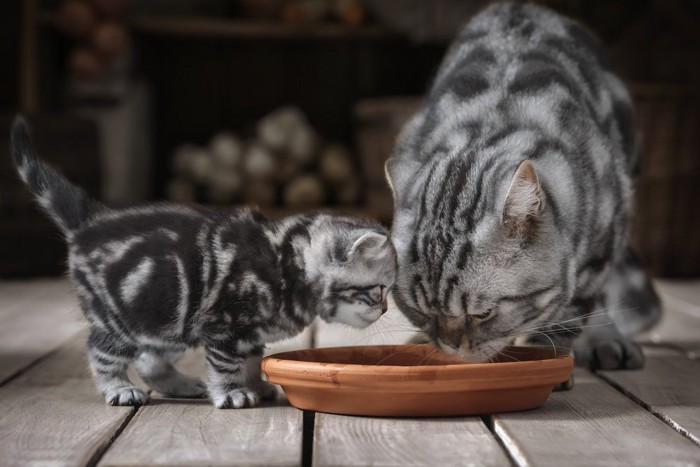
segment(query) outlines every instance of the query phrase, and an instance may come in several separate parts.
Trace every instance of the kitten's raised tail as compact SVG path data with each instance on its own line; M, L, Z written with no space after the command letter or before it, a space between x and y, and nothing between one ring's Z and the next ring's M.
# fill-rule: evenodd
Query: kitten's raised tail
M47 165L40 161L31 144L28 129L24 118L18 116L13 123L11 130L11 137L10 150L16 167L21 177L35 195L39 203L49 214L66 236L71 237L74 231L100 211L106 209L102 204L90 198L84 190L72 184Z

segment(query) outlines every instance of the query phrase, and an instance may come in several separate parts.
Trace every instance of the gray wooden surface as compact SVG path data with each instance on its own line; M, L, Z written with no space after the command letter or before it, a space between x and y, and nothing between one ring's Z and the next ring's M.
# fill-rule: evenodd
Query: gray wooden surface
M0 388L0 464L16 466L39 465L65 466L84 465L105 446L120 426L135 410L131 408L108 406L95 390L87 365L84 342L85 338L81 335L71 341L61 349Z
M67 281L47 280L34 280L32 281L20 281L0 282L0 383L66 341L84 327L83 319Z
M138 409L106 406L94 387L86 364L84 322L66 280L0 282L0 466L53 465L153 466L163 465L395 465L700 465L700 379L700 280L682 283L662 281L659 288L666 312L660 324L641 337L649 361L643 370L594 374L578 369L574 391L554 394L543 408L524 412L481 417L433 419L384 419L317 414L305 418L282 399L277 403L255 409L220 411L203 401L165 399L154 393L151 403ZM385 318L362 332L320 322L297 338L271 347L268 353L309 346L403 343L411 336L411 327L393 306ZM204 360L201 352L188 352L178 366L189 375L204 375Z
M608 371L600 373L601 377L612 383L633 399L680 431L687 434L696 444L700 445L700 361L690 359L676 351L651 347L646 349L646 365L641 371L630 371L618 372Z
M313 452L313 466L365 466L369 465L420 466L424 465L447 466L459 466L470 465L491 466L508 465L508 459L480 418L406 419L355 417L316 413Z
M99 465L107 466L230 465L294 466L299 464L301 457L302 435L302 412L289 406L284 399L276 403L269 403L264 407L245 410L217 410L206 400L167 399L156 395L149 404L141 408L124 431L110 448ZM186 352L177 365L180 370L191 376L205 375L205 363L203 351ZM293 342L287 342L273 350L281 350L295 346ZM274 449L270 449L270 440L274 440Z
M104 466L234 465L297 466L301 459L302 433L302 413L289 406L270 405L246 410L218 410L205 400L200 401L155 399L148 405L141 408L124 431L110 448L99 465Z
M584 370L575 370L575 387L573 391L553 393L543 408L518 413L494 415L493 422L496 434L501 438L518 465L567 466L612 465L700 465L700 448L634 402L606 384L596 376Z

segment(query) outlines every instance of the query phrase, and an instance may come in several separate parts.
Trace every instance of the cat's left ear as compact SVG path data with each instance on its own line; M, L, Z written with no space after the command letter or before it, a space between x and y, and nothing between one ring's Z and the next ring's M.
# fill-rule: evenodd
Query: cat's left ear
M355 240L348 253L348 258L354 258L359 256L368 259L375 259L386 253L386 245L389 240L386 234L374 231L368 231Z
M514 236L527 234L530 229L539 216L544 204L542 189L532 160L524 160L519 165L512 179L506 198L503 210L503 223L510 235Z

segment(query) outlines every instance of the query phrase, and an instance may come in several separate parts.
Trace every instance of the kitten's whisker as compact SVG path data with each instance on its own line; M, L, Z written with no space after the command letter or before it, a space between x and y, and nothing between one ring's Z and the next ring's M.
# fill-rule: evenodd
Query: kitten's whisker
M435 347L423 357L418 364L419 365L421 365L433 355L438 352L438 349Z

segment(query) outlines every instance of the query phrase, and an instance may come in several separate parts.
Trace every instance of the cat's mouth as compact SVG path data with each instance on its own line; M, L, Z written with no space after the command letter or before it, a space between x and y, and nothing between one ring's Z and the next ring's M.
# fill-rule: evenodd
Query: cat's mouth
M448 345L438 339L437 346L440 350L447 354L458 355L467 363L486 363L495 361L507 346L507 343L499 341L492 341L470 346L468 343L464 343L459 347Z

